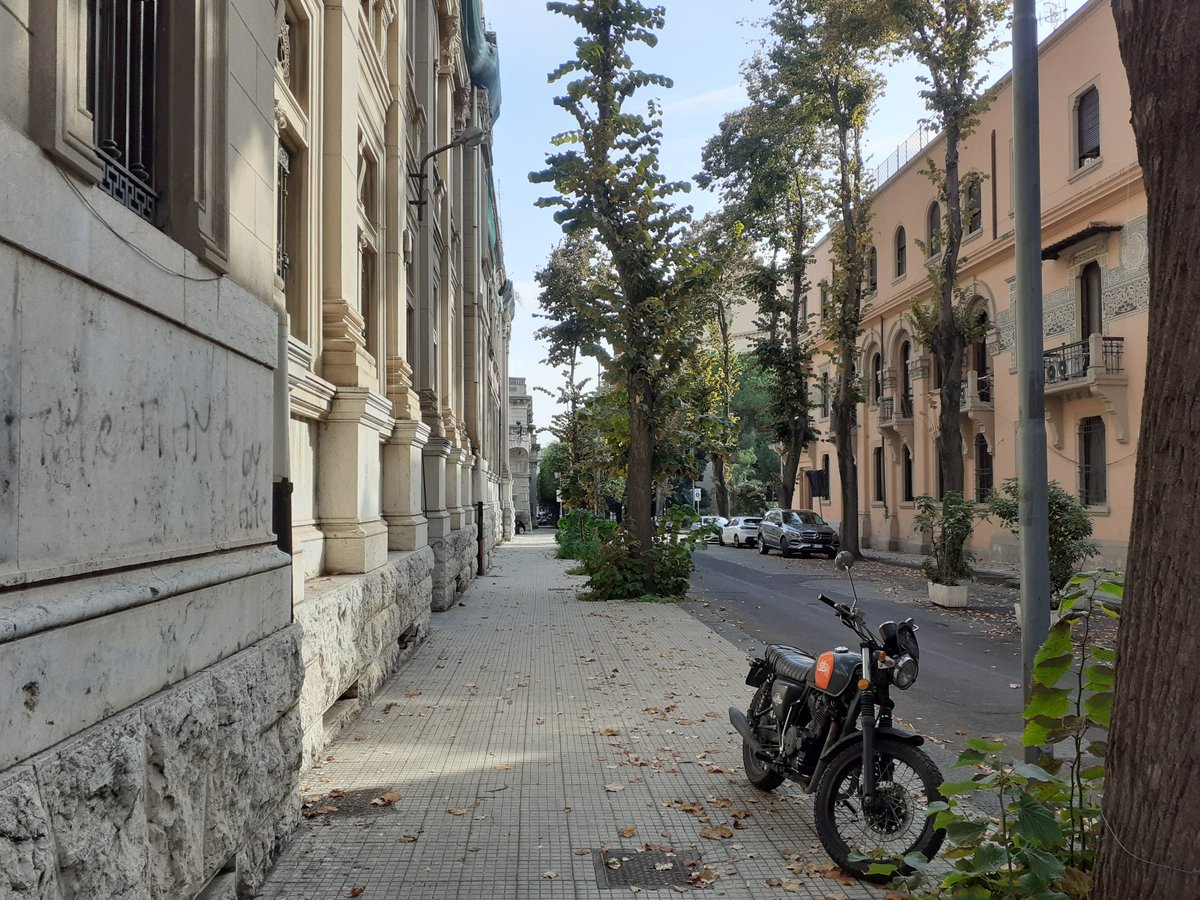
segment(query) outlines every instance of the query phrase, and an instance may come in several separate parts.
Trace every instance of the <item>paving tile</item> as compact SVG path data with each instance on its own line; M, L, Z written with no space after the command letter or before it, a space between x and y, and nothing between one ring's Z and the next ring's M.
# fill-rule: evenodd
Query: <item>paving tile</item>
M764 794L747 785L741 773L741 742L725 717L728 705L746 706L751 692L743 684L746 659L734 646L681 609L665 604L591 604L574 598L584 579L564 574L569 564L555 558L552 537L544 532L521 536L499 549L493 569L470 587L462 605L435 615L429 637L316 767L302 777L302 795L322 795L309 809L334 806L338 811L303 821L259 895L264 898L340 898L362 887L362 899L615 898L631 891L599 887L591 851L607 848L669 847L678 861L697 860L720 875L714 886L689 893L736 898L883 898L880 889L817 876L798 877L785 868L796 861L828 864L812 826L810 800L795 790ZM699 832L709 824L733 824L732 809L751 810L729 841L704 840ZM369 804L389 790L401 797L386 807ZM679 807L699 803L707 821ZM678 896L670 891L644 890L646 897ZM800 883L771 888L769 878Z

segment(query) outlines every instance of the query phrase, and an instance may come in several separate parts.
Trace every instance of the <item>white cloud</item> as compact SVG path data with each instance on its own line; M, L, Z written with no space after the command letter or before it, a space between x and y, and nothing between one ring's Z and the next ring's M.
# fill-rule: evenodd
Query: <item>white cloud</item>
M743 87L740 83L709 91L693 96L668 101L664 103L664 113L672 113L677 114L694 111L698 109L705 110L715 108L723 112L746 104L747 98Z

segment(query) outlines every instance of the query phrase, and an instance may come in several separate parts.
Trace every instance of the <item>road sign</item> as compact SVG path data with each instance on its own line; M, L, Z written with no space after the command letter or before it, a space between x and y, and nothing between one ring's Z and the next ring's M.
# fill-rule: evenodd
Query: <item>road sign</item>
M702 488L697 487L693 489L693 498L695 502L699 502L702 497Z

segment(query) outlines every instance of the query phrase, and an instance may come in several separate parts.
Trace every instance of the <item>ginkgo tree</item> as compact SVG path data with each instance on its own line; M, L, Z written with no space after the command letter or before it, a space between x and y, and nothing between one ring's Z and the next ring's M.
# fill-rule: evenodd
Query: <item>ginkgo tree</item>
M547 9L573 20L580 29L573 56L548 76L551 82L565 82L564 93L554 100L574 121L574 127L555 138L556 150L547 155L545 170L530 174L532 182L552 185L556 193L538 201L540 206L556 208L555 219L569 235L593 234L607 251L615 277L601 329L606 347L598 352L608 378L625 389L630 440L626 460L626 526L638 554L647 594L653 590L654 564L651 506L658 443L665 410L672 409L679 384L672 376L696 350L695 306L705 268L696 266L694 253L679 240L690 211L671 201L687 185L668 182L660 171L661 115L657 101L651 99L643 112L634 110L634 96L644 88L670 88L670 79L638 69L631 54L639 46L652 49L665 22L665 10L633 0L579 0L547 3Z

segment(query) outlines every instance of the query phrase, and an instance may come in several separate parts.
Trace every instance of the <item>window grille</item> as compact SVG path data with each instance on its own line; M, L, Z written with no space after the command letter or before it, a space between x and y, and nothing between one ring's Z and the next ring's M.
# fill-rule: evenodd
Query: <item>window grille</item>
M1107 501L1106 468L1106 433L1102 417L1088 417L1080 420L1079 429L1079 485L1081 502L1086 506L1103 506Z
M282 143L278 145L277 180L276 190L277 220L276 273L281 279L285 279L290 262L287 251L287 203L291 158L290 153Z
M902 465L903 499L906 502L914 502L914 486L913 459L911 451L907 445L904 445L902 453Z
M976 502L982 503L988 500L993 490L993 458L986 439L983 435L977 435L975 439L975 496Z
M159 197L156 187L156 119L159 48L163 38L165 5L156 0L88 0L89 51L89 109L93 115L95 147L104 164L102 190L149 222L155 222Z
M1099 93L1095 87L1091 87L1080 95L1077 102L1076 119L1078 156L1076 165L1082 168L1089 160L1100 158L1100 124Z

